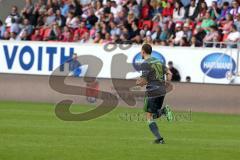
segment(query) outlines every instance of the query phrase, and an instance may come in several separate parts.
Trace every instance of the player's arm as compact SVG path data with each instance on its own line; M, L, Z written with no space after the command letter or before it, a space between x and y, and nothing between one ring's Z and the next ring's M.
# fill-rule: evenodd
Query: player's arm
M142 87L143 86L147 84L147 79L150 69L148 65L149 64L143 63L140 68L140 69L142 72L142 73L141 77L137 79L136 84L137 85Z
M142 87L143 86L147 84L147 80L144 78L141 77L137 79L136 84L137 85Z
M166 81L169 82L172 80L172 74L169 68L166 68Z

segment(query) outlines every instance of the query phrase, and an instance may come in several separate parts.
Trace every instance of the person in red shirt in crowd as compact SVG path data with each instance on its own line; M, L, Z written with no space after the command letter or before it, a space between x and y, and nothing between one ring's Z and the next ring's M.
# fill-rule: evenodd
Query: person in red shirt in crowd
M150 18L150 8L151 10L149 3L149 1L147 0L143 0L142 3L141 15L141 19L144 19L145 20Z
M167 2L167 6L163 9L162 16L165 17L172 16L173 14L173 12L174 8L170 2Z
M66 25L63 29L61 36L61 40L62 39L66 38L67 32L71 31L70 30Z
M72 35L70 31L67 31L65 36L62 41L63 42L73 42L73 40Z
M84 21L83 20L80 24L79 28L75 30L74 35L77 34L79 35L80 39L81 39L84 33L89 31L87 30L89 29L87 29Z
M43 41L45 41L49 40L49 38L51 30L49 27L45 26L43 29L43 35L42 33L43 37Z
M32 36L31 35L31 40L34 41L42 41L43 38L42 37L40 33L40 30L38 29L37 28Z

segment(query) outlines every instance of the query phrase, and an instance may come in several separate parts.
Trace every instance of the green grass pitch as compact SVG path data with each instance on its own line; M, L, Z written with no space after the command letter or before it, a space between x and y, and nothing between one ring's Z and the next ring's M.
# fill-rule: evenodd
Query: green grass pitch
M211 114L207 113L192 113L191 119L180 120L170 123L164 120L158 122L162 134L166 140L166 144L162 145L151 144L154 139L149 130L146 122L141 120L137 121L137 119L127 120L121 116L127 113L132 116L136 113L141 113L142 109L118 108L109 114L100 118L85 122L68 122L59 120L54 114L54 104L27 103L6 102L0 102L0 160L149 160L153 159L172 160L235 160L240 159L240 116L236 115ZM86 111L92 107L76 105L72 107L72 111L76 112Z

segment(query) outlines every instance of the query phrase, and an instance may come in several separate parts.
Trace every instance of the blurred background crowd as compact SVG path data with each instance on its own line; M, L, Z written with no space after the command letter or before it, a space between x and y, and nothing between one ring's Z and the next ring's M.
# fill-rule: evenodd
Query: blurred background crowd
M13 5L6 19L0 20L0 39L7 40L15 40L50 41L71 42L84 43L97 43L104 44L109 43L138 44L147 43L165 46L184 46L199 47L203 46L210 47L221 47L220 42L234 43L231 46L236 47L235 43L239 41L240 37L240 5L239 1L233 0L158 0L39 0L34 3L30 0L26 0L24 9Z

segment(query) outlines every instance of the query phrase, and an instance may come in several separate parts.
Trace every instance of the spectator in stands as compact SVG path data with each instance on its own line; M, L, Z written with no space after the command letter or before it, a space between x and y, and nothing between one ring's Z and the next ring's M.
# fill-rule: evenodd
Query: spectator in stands
M11 20L10 33L14 33L13 32L17 34L19 34L20 30L21 30L19 22L17 22L21 19L17 19L17 20L13 18Z
M165 6L162 12L163 20L168 20L170 16L171 17L172 17L174 8L170 2L168 0L167 4L166 8Z
M171 71L172 75L172 81L180 81L181 79L181 77L178 70L173 66L173 62L171 61L169 61L168 64L169 70Z
M221 9L219 7L218 9L217 0L214 0L213 2L212 0L212 4L209 10L211 18L214 19L218 18L219 17L221 13Z
M80 39L80 43L92 43L93 40L91 39L89 33L87 32L85 32L81 40Z
M51 9L48 9L46 20L45 24L46 26L50 26L54 21L55 23L56 18L55 14L53 10L53 8L49 8Z
M19 35L17 39L18 40L22 41L26 41L30 40L28 36L28 34L26 30L25 30L20 34Z
M7 31L4 32L3 40L9 40L10 38L10 33Z
M200 41L197 40L196 36L192 36L190 44L190 46L194 48L195 47L201 47L202 46Z
M188 43L189 42L190 42L192 35L192 31L190 27L189 23L184 23L183 28L184 35L186 38Z
M92 42L96 43L100 43L102 39L102 35L98 32L95 34L94 41Z
M151 14L151 8L148 2L148 0L142 0L141 7L141 19L146 20L148 20L152 18L150 12Z
M119 29L114 21L111 21L110 24L110 34L113 35L120 35L121 32L120 29Z
M12 6L11 12L7 17L5 21L7 27L11 27L13 19L14 19L14 22L19 22L20 18L20 13L19 15L17 6Z
M56 10L56 19L55 20L58 25L58 26L63 27L64 27L66 23L66 19L62 14L61 16L61 12L58 8L58 10Z
M6 31L6 28L2 21L0 19L0 39L3 39L5 31Z
M140 7L136 0L133 0L129 2L129 6L128 6L130 11L132 11L133 12L135 17L139 18L140 16ZM122 7L121 8L121 4L120 6L119 4L117 9L119 13L119 9L120 11ZM158 3L159 4L158 2L156 7L153 7L154 10L155 8L155 10L159 8L159 7Z
M51 7L52 8L54 13L56 12L56 10L60 9L60 4L61 6L60 2L62 1L54 0L47 0L47 6Z
M177 23L175 29L176 30L175 37L174 37L172 42L171 43L172 45L179 46L180 44L181 39L184 37L184 33L182 29L182 25L179 23Z
M208 11L208 7L205 1L201 1L203 2L200 2L200 6L198 10L197 17L198 21L201 21L205 18ZM210 15L209 16L210 18Z
M151 44L153 44L153 41L150 35L146 36L146 38L144 39L144 43Z
M231 14L227 14L226 16L226 20L221 21L220 24L221 26L218 28L221 29L223 34L228 34L230 31L231 27L233 23L233 16Z
M231 16L232 15L234 19L236 19L238 14L240 13L240 9L239 4L236 0L233 0L232 3L232 9L230 11Z
M63 3L60 8L61 14L62 16L67 17L67 16L69 12L70 6L70 2L67 0L65 1L63 1Z
M72 0L68 3L72 3L70 5L69 11L70 9L70 12L73 12L75 16L81 16L83 14L82 7L82 6L79 2L79 0Z
M124 25L127 29L130 29L131 28L131 24L138 21L137 20L135 17L133 12L131 11L128 13L127 20Z
M213 25L215 26L211 26L210 28L210 32L208 32L206 36L204 38L204 45L207 47L211 47L215 46L215 48L217 43L215 42L219 42L220 37L219 32L217 26Z
M40 34L40 30L38 29L36 29L34 33L31 37L31 40L34 41L42 41L42 36Z
M118 35L113 35L111 36L112 42L114 42L114 43L121 43L121 41ZM141 42L140 44L142 44ZM141 40L141 39L140 39ZM141 41L142 42L142 41Z
M64 36L62 41L65 42L73 42L72 33L69 31L68 30L65 34L65 36Z
M190 4L191 0L180 0L180 1L183 5L185 9L187 7L190 6Z
M180 43L179 46L184 47L186 47L190 45L186 37L187 36L183 36L181 40L180 39Z
M207 12L204 19L203 20L201 26L201 28L205 30L206 33L208 33L210 29L210 25L211 26L215 25L215 23L213 19L211 17L210 12Z
M181 2L177 1L176 0L175 5L173 12L173 19L175 22L182 21L184 20L185 12L185 10L182 6Z
M26 17L23 21L22 25L20 26L21 30L20 35L23 30L27 31L28 36L30 36L32 34L33 30L33 26L32 26L27 18Z
M207 33L202 29L201 30L201 26L197 25L195 29L193 34L195 37L197 41L197 43L201 44L202 45L203 44L203 40Z
M120 43L123 44L128 44L129 43L128 39L128 35L126 33L122 33L120 36Z
M9 40L13 41L17 40L17 33L13 32L12 32L10 34L10 39Z
M136 22L132 22L130 32L129 34L131 35L129 36L131 40L134 40L136 36L140 34L140 29L138 27Z
M220 20L220 21L225 19L226 15L230 12L229 4L226 0L226 2L224 2L222 7L221 12L218 18L216 19Z
M43 13L47 12L47 9L46 0L39 0L37 4L39 5L39 12L43 12Z
M187 18L191 18L189 19L195 20L196 17L197 19L198 13L198 8L196 4L196 1L195 0L191 0L190 3L190 5L186 7L185 16Z
M167 41L168 39L169 31L168 26L165 22L165 24L163 24L162 31L159 38L161 42L162 41Z
M66 22L66 26L67 26L71 28L72 28L73 24L74 25L76 18L75 20L74 13L70 12L69 12L67 16Z
M238 14L238 15L235 22L234 21L234 25L238 28L237 29L240 33L240 14ZM0 26L1 26L1 25L0 24Z
M152 43L156 45L162 45L191 46L195 47L201 45L203 40L212 41L228 41L238 33L233 34L232 27L233 22L236 26L238 31L240 31L240 9L238 1L233 0L230 8L228 1L221 1L214 0L208 8L205 0L142 0L119 0L115 1L107 0L97 0L93 1L87 0L72 0L40 0L33 4L31 0L27 0L20 15L16 6L13 6L11 12L5 21L6 26L0 23L0 39L16 39L15 32L18 40L28 40L26 39L47 41L52 40L57 41L72 42L72 41L84 43L84 42L103 43L113 42L120 43L129 43L140 44L144 42ZM218 30L223 31L218 33L219 38L215 38ZM210 26L216 26L214 29Z
M80 39L79 34L74 34L73 38L73 42L80 42Z
M155 41L160 39L161 31L161 27L159 26L155 26L154 30L151 36L151 38L154 42Z
M49 39L47 40L50 40L57 41L61 39L61 30L56 22L55 22L51 25L50 30Z
M89 30L92 26L96 25L95 24L98 20L98 18L95 14L93 9L91 9L89 15L87 19L87 23L89 26L88 25Z
M151 33L148 26L146 25L144 25L142 31L141 29L140 34L142 37L143 39L146 35L150 35Z
M78 34L80 38L81 39L84 33L89 31L87 30L89 29L87 29L84 21L82 21L79 26L78 28L74 28L76 29L74 33L75 34L73 35Z
M239 41L240 39L240 32L238 32L236 26L233 24L231 28L231 31L228 36L226 40L226 42L227 42L231 43L228 45L228 47L235 48L238 46L235 44L231 44L234 43L235 43Z
M111 37L109 33L106 33L104 37L100 43L105 44L112 42L112 41ZM87 32L86 31L86 33L87 33Z
M26 18L31 16L34 9L34 4L33 6L32 0L26 0L25 3L25 5L22 11L21 12L22 15Z
M142 44L143 42L143 41L140 35L136 35L133 39L133 44ZM115 42L117 42L116 40Z
M156 0L151 0L150 3L151 9L150 13L151 11L151 17L155 17L159 15L161 12L162 14L162 7L160 6L158 1Z

